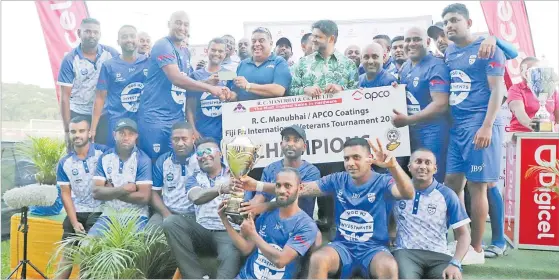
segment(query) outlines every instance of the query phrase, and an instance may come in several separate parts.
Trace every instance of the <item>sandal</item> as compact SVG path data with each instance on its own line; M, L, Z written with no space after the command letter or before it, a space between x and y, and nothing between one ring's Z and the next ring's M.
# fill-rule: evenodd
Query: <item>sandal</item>
M488 258L495 258L508 255L507 247L506 243L503 249L494 245L490 245L485 248L484 247L485 257Z

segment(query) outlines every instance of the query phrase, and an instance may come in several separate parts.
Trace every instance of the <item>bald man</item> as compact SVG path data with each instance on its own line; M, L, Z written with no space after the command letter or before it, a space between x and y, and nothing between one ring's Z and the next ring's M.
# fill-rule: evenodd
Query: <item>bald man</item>
M385 53L384 47L377 43L373 43L368 45L363 48L363 52L360 60L365 71L365 73L360 75L359 80L359 88L368 88L386 86L390 85L395 82L397 82L397 79L383 68L383 61Z
M408 114L394 110L393 122L396 127L409 126L412 152L419 148L427 148L434 153L439 167L435 178L440 182L444 181L446 162L446 148L448 144L448 134L450 127L449 120L446 114L448 107L450 87L450 71L442 59L433 56L428 49L430 40L425 29L417 27L412 27L404 34L404 50L408 59L403 65L400 71L400 84L406 84L406 90L408 109Z
M250 41L246 38L241 38L238 43L238 55L241 61L250 57Z
M347 47L344 53L345 56L355 62L357 68L358 67L360 66L361 51L360 48L356 45L351 45Z
M230 98L230 92L226 87L214 86L208 83L191 79L189 75L192 70L189 53L186 48L181 48L181 42L186 39L189 33L190 23L188 15L183 11L177 11L172 14L168 22L168 36L159 40L154 44L149 61L146 81L140 101L140 106L138 112L138 123L140 139L139 147L154 160L160 155L171 150L171 127L174 123L185 120L184 110L187 90L195 92L207 92L224 100Z
M137 53L142 55L149 56L151 51L151 38L149 34L145 32L139 32L138 35L138 48Z

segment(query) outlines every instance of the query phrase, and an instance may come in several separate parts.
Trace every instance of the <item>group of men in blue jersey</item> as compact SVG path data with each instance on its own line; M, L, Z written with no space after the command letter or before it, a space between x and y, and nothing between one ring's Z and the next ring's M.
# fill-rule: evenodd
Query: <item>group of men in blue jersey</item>
M496 257L505 254L503 201L496 185L499 176L500 146L503 125L497 115L506 89L503 80L505 60L516 55L511 46L494 38L475 38L469 33L472 23L466 6L452 3L442 13L443 21L426 30L420 27L409 27L403 36L392 38L382 34L361 49L353 45L345 53L355 64L355 86L365 88L405 84L408 113L394 110L392 121L395 127L409 127L412 153L408 159L395 159L378 141L354 138L344 142L344 171L328 174L302 158L307 146L306 131L298 125L289 125L280 132L283 159L264 167L260 181L251 178L233 179L220 149L222 135L221 102L279 97L289 94L291 75L285 55L291 53L291 41L281 37L282 46L273 50L272 34L265 28L257 28L250 39L239 41L239 54L244 53L242 62L235 54L235 40L229 35L211 40L208 45L208 61L192 66L188 49L183 46L189 35L190 19L183 11L174 12L168 21L169 34L150 46L151 38L130 25L120 27L117 40L122 53L98 43L101 34L99 21L85 18L78 31L82 44L64 57L59 76L62 93L61 112L69 145L69 154L60 161L57 176L68 218L64 221L64 239L77 231L101 236L110 215L125 213L139 215L138 230L148 225L164 231L182 277L255 278L260 279L350 277L358 274L365 278L438 278L461 279L462 264L482 264L486 257ZM335 237L326 245L313 219L316 197L332 197ZM243 190L254 192L240 210L249 216L238 226L223 213L228 202L224 195ZM219 268L216 275L204 270L197 258L208 253L218 256ZM491 245L483 246L482 239L487 213L491 216L493 236ZM312 34L300 43L305 53L319 55ZM471 235L468 230L470 219L466 213L463 192L466 181L471 198ZM447 249L447 230L454 229L455 248ZM330 34L327 26L317 31L336 42L337 31ZM439 55L428 51L432 39L438 43ZM71 271L63 269L60 275L66 279ZM392 235L389 226L391 219L396 228Z

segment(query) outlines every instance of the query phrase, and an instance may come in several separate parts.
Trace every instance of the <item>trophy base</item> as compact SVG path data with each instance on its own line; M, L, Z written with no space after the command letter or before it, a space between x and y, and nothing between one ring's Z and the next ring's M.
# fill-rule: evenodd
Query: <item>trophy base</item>
M553 132L553 123L550 121L538 121L540 122L536 122L535 131L536 132Z

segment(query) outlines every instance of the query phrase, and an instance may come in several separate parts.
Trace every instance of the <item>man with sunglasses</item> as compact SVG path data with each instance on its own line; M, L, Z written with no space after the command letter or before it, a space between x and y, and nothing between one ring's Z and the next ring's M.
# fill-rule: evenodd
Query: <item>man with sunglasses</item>
M141 138L139 144L140 148L146 152L152 160L156 160L158 156L167 152L171 149L170 137L172 124L178 121L185 120L185 111L186 91L191 90L207 92L215 96L226 99L229 95L229 89L194 80L189 77L192 68L190 64L190 54L186 48L181 48L181 43L189 34L190 21L185 11L177 11L172 14L168 23L169 35L159 40L154 45L148 63L147 79L144 83L144 88L137 115Z
M233 279L239 271L240 265L240 253L233 243L218 214L218 208L222 201L222 194L229 194L232 190L230 182L230 172L223 162L218 143L212 138L201 138L197 143L196 156L200 169L187 179L186 186L186 193L188 200L194 203L196 218L191 220L184 220L185 224L179 227L177 223L172 227L164 226L167 239L177 262L182 277L189 279L201 279L211 273L204 271L198 259L198 253L207 254L213 254L217 253L218 267L216 278L221 279ZM235 230L239 230L238 226L234 225Z
M153 167L153 185L152 190L151 205L156 211L147 223L151 226L161 226L165 228L176 226L183 227L185 223L183 219L195 219L194 214L194 205L188 199L184 190L184 186L189 176L199 169L198 163L194 153L193 129L192 124L182 121L176 123L172 125L171 140L173 149L159 157Z

